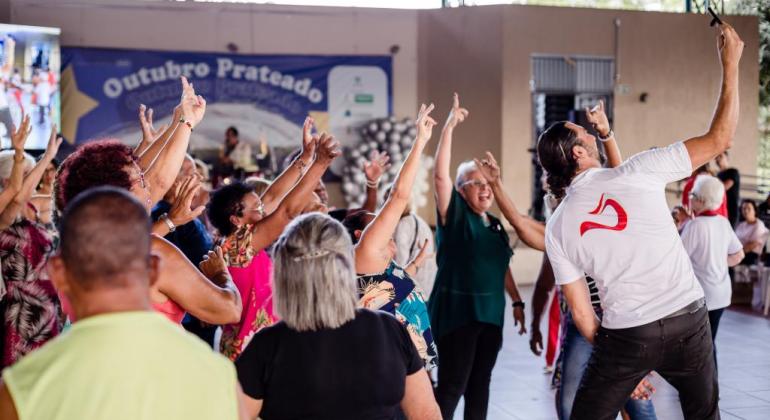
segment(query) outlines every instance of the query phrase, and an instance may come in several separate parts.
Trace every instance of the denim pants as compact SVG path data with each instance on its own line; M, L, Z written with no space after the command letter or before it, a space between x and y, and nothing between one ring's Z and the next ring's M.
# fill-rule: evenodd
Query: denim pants
M572 319L571 313L569 311L564 318L566 325L564 336L562 363L562 374L557 403L559 411L559 420L569 420L577 391L582 377L591 355L593 347L580 333ZM629 398L624 407L632 420L656 420L656 414L651 400L637 400Z

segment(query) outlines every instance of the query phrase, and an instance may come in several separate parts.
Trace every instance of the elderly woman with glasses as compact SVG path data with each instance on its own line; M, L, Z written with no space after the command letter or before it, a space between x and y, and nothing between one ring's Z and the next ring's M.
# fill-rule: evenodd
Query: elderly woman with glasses
M273 310L273 295L271 281L272 261L266 250L279 236L289 222L304 210L314 188L334 158L340 154L338 143L330 136L323 134L319 137L310 136L308 119L303 140L303 151L277 179L269 185L261 197L254 192L254 188L239 182L222 187L213 194L208 209L209 218L222 237L222 246L228 269L244 301L242 314L238 322L223 326L220 351L232 360L237 358L255 333L262 328L273 324L277 320Z
M182 77L182 97L179 104L174 110L171 124L163 131L145 130L147 125L143 109L139 111L145 137L135 150L117 140L106 140L90 142L82 146L65 159L57 176L55 196L57 208L62 209L79 194L90 188L101 186L113 186L127 190L143 204L149 213L153 206L163 198L174 182L183 164L193 128L201 121L205 112L205 100L197 95L186 79ZM178 248L159 236L153 234L151 250L163 259L157 281L151 288L151 301L153 308L174 322L180 323L187 312L206 323L219 324L237 322L241 313L241 298L224 266L224 261L214 253L207 254L210 258L202 263L200 272ZM67 309L64 301L66 313L74 322L76 315ZM104 235L110 235L109 226L104 226ZM191 193L195 192L197 187L193 187Z
M465 419L485 419L487 413L490 377L502 344L502 330L506 303L505 295L506 289L513 301L514 320L521 325L519 333L524 333L524 306L509 268L512 252L507 234L499 220L488 212L494 198L490 186L473 162L463 162L458 168L455 183L450 176L452 137L455 127L467 118L469 112L459 106L459 98L455 93L453 106L443 130L437 150L434 179L438 214L436 239L438 272L429 303L433 334L437 341L441 364L438 375L437 399L444 418L453 419L456 406L461 396L465 398Z
M395 317L385 312L357 308L358 301L353 247L345 228L331 217L318 213L310 213L299 217L290 223L274 246L274 300L277 314L283 320L257 332L236 363L239 381L247 397L245 405L250 418L260 417L265 420L299 418L375 420L395 418L401 409L408 419L436 420L441 418L428 376L406 329Z

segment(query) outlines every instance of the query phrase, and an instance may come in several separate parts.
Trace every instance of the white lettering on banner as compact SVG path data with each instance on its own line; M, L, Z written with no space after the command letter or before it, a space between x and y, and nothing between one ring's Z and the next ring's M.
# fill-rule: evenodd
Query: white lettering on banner
M149 71L152 81L156 83L167 80L166 71L167 70L163 67L157 67L159 68L154 68Z
M268 81L267 77L270 70L268 66L262 66L260 69L260 79L261 83L265 83L265 85Z
M210 68L208 64L206 63L198 63L195 67L194 71L197 78L203 78L207 77L210 73Z
M320 103L323 98L323 95L321 91L315 88L314 88L312 89L311 89L308 95L308 98L311 102L316 103Z
M296 94L303 96L308 95L310 87L310 79L305 79L298 81L295 85L294 90Z
M281 87L287 90L293 90L294 80L293 76L289 75L285 75L281 83Z
M233 61L228 58L218 58L217 61L218 65L217 76L219 78L224 78L228 72L232 70L233 66Z
M311 102L316 104L321 102L324 96L321 90L312 86L312 80L308 78L298 79L291 75L282 73L267 66L257 66L241 64L236 64L231 58L221 57L217 59L216 77L221 79L244 80L256 82L281 88L306 98ZM107 79L104 83L103 90L106 96L110 98L116 98L127 91L132 91L140 87L177 79L183 75L187 77L206 78L212 73L209 64L205 62L191 63L178 63L168 60L161 66L150 68L141 67L138 71L119 78L115 77Z
M145 68L141 68L138 72L139 77L143 85L147 85L151 83L150 79L148 76L148 70Z
M115 78L110 78L105 81L104 88L104 92L107 97L111 98L115 98L119 96L122 92L122 86L119 80Z
M273 71L270 76L270 83L275 86L280 86L281 81L282 77L281 73L277 72L278 71Z
M166 62L166 66L169 80L170 79L177 79L182 76L182 71L179 65L170 60Z

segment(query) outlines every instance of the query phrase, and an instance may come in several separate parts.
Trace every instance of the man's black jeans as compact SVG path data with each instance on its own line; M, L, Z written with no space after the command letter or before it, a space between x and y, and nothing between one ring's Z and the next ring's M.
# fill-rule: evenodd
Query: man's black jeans
M613 420L637 385L648 373L654 370L679 391L679 396L685 419L700 420L719 419L718 398L718 386L708 314L705 306L692 313L663 319L637 327L613 330L600 327L595 336L594 349L577 393L572 413L571 420Z

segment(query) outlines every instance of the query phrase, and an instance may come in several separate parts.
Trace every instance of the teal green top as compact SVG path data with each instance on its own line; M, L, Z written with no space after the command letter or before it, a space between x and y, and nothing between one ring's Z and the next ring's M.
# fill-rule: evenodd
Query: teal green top
M505 275L513 252L510 247L508 236L498 219L487 213L489 223L485 224L484 219L470 209L467 203L457 191L453 190L444 225L438 224L436 238L438 270L434 287L428 303L434 337L437 339L459 327L472 322L480 322L503 326L505 306Z

